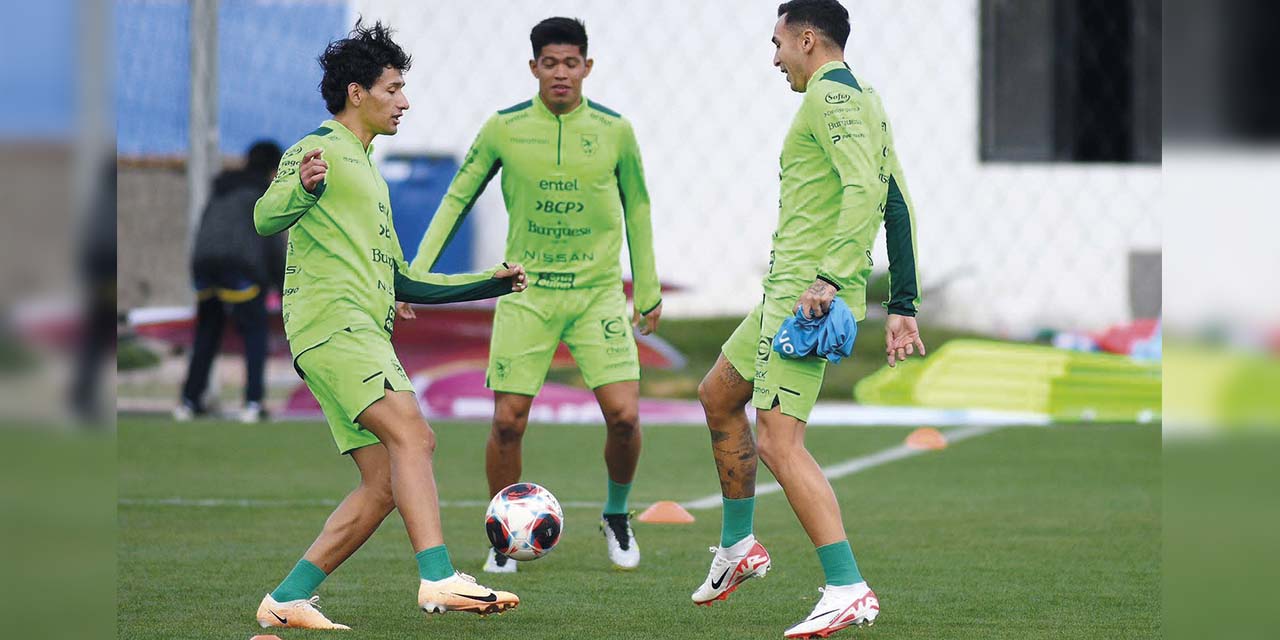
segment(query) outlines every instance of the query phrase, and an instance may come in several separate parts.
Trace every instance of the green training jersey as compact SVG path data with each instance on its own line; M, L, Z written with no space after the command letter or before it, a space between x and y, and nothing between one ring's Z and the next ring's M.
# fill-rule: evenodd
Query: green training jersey
M390 336L394 325L394 301L436 303L493 297L510 291L510 281L491 278L496 269L484 273L449 276L408 270L393 226L388 187L371 159L372 144L367 150L351 131L337 121L329 120L284 152L276 177L254 208L254 223L259 234L268 235L289 229L282 307L285 332L295 356L340 330L373 327ZM325 179L310 193L303 188L298 171L305 153L318 148L328 166Z
M763 283L767 297L785 298L798 296L818 278L838 287L839 294L860 321L866 315L865 289L872 265L871 251L882 222L886 229L891 295L886 305L892 314L914 316L919 304L914 211L893 142L891 129L878 94L870 87L857 81L845 62L834 61L821 66L809 80L801 106L784 141L780 159L780 201L778 227L773 236L770 270Z
M660 303L660 288L654 262L650 207L638 146L630 122L612 110L586 99L572 112L557 117L537 97L493 114L482 127L430 223L413 264L423 270L430 269L489 181L500 171L502 192L509 218L505 258L522 263L529 273L531 286L562 290L617 285L621 282L620 252L624 226L630 254L636 308L645 314Z

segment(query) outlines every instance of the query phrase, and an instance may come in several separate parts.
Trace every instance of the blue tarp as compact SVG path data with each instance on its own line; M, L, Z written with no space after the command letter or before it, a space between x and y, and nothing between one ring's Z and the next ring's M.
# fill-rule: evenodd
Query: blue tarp
M417 253L418 246L436 209L458 168L457 159L445 156L389 156L381 165L381 170L388 185L396 230L406 260L412 261ZM459 273L473 271L472 249L474 233L472 220L469 216L460 227L432 270L438 273Z

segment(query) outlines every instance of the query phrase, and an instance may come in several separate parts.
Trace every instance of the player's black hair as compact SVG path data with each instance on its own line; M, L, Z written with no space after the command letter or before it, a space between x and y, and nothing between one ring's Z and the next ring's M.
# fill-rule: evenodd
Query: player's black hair
M565 44L578 46L583 57L587 56L588 40L584 23L578 19L562 17L553 17L544 20L535 25L531 31L530 37L534 58L537 59L540 55L543 47L553 44Z
M388 66L405 73L409 68L413 59L391 39L394 30L378 21L366 28L359 18L347 38L330 42L318 60L324 72L319 88L330 114L337 114L346 106L347 88L352 82L356 82L369 90Z
M837 0L792 0L778 6L778 17L786 16L785 24L790 27L809 26L836 44L843 50L846 45L850 32L849 13Z
M246 171L252 174L258 174L265 175L276 169L282 156L282 149L277 143L271 140L263 139L252 144L248 150L247 155Z

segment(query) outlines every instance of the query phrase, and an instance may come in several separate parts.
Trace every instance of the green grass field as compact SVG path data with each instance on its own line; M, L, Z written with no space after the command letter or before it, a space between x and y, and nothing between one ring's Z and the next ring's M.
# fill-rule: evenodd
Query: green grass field
M1056 428L1009 428L833 481L861 568L882 600L881 620L871 629L845 631L834 637L895 638L1151 638L1160 636L1160 436L1156 426L1077 426ZM248 638L259 631L252 617L262 595L273 588L314 537L331 507L356 482L354 464L335 453L326 428L319 422L260 426L122 418L119 423L118 616L119 638ZM400 519L393 514L370 542L318 590L327 615L356 629L340 638L780 638L783 629L809 613L823 580L816 556L780 492L759 498L755 531L774 557L769 577L750 583L711 609L693 607L687 595L706 577L710 545L718 542L719 510L697 511L694 525L635 525L643 556L640 569L627 574L610 569L597 527L598 509L566 507L566 529L559 548L545 559L523 565L516 576L489 576L479 571L486 543L480 506L444 506L445 535L455 564L487 584L519 593L522 606L501 616L425 616L416 607L416 568ZM544 484L564 502L601 502L604 491L602 428L534 425L525 441L525 479ZM649 425L632 501L643 504L662 499L689 500L719 491L705 429ZM437 473L443 501L486 501L482 426L440 422ZM896 446L907 429L813 427L807 445L824 465ZM285 639L323 637L326 632L276 631ZM171 499L228 501L202 506L165 504ZM773 480L762 468L760 483Z

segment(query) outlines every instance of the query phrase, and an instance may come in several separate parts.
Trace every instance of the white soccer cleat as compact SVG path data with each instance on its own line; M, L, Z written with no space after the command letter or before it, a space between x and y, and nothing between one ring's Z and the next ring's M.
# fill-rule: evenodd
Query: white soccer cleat
M640 559L640 551L636 542L634 534L629 523L630 514L610 514L602 517L600 528L605 538L609 557L614 566L620 569L630 570L638 566Z
M749 536L727 548L709 547L714 555L706 581L690 596L696 605L709 606L715 601L724 600L743 582L753 577L764 577L771 566L771 559L765 548L755 540L754 534Z
M418 598L419 605L426 613L445 613L449 611L463 611L485 615L502 612L515 607L519 604L519 597L509 592L497 591L478 584L473 577L456 571L453 576L437 581L421 580Z
M268 593L261 602L255 618L262 628L272 627L335 630L350 630L348 626L332 622L318 610L318 595L307 599L289 601L281 603L274 600Z
M854 585L842 586L827 586L820 589L823 595L809 616L784 632L784 638L825 638L838 631L850 626L872 625L879 612L879 603L877 597L864 581Z
M500 554L494 549L491 546L488 551L486 561L482 571L489 573L516 573L518 561L509 557Z

